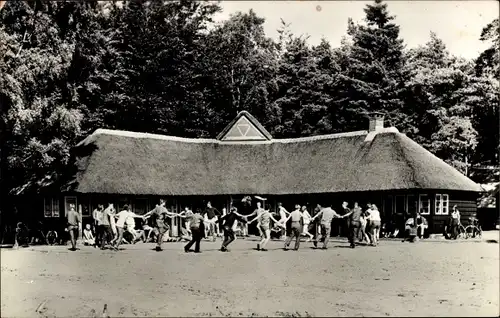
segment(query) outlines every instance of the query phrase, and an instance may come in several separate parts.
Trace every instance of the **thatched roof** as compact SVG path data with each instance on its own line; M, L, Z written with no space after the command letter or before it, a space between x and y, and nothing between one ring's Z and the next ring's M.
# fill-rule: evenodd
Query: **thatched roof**
M151 134L99 129L80 143L74 150L79 157L77 173L63 190L84 193L103 193L161 195L284 194L365 191L404 189L430 189L482 191L477 184L394 128L387 128L374 132L363 131L294 139L275 139L249 142L225 141L214 139L191 139Z

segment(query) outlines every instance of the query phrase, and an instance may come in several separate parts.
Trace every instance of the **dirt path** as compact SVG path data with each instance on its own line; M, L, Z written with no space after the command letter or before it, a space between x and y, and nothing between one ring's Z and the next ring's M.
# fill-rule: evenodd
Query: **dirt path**
M333 242L327 251L311 249L309 244L304 243L298 252L281 250L282 242L271 242L268 252L254 251L255 243L237 239L230 254L216 251L220 243L202 242L203 254L184 254L180 243L165 244L166 251L155 253L151 244L139 244L118 252L97 250L90 247L82 247L81 251L71 252L64 247L38 247L16 251L1 249L1 313L2 317L77 316L90 316L93 310L100 314L106 302L111 316L330 316L499 316L499 244L472 242L422 242L415 244L387 241L376 248L370 247L346 248L346 242Z

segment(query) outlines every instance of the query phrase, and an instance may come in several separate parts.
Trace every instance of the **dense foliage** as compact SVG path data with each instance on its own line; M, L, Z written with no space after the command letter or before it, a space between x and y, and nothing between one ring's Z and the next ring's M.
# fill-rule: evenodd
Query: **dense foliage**
M308 45L307 38L292 35L284 21L279 39L271 40L263 31L264 19L252 12L236 14L222 23L214 24L212 18L221 8L214 2L170 1L128 1L123 4L107 2L8 1L0 12L0 81L2 181L2 195L31 192L56 180L70 163L70 148L98 127L195 137L215 137L239 110L248 110L276 137L294 137L363 129L367 126L366 115L376 111L385 114L387 122L418 141L428 149L469 175L475 165L497 165L499 140L499 41L498 18L484 28L481 39L492 44L475 62L452 56L442 41L432 32L428 44L407 50L387 6L378 0L366 7L364 23L348 22L346 36L339 48L333 48L326 40L315 46Z

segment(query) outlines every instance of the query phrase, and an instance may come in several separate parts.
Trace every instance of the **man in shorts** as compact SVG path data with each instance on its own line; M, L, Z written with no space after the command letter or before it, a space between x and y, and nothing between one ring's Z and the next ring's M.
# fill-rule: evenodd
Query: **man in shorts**
M209 202L208 200L207 205L205 212L206 220L208 220L209 227L208 231L208 235L212 238L210 239L215 242L216 238L216 232L218 231L217 226L217 221L221 214L216 208L212 207L210 200Z
M281 202L278 202L278 210L279 218L278 222L284 224L285 224L285 221L290 214L290 212L289 212L283 207ZM286 235L286 226L284 227L282 227L282 237L285 237Z
M237 208L233 207L230 209L230 213L223 216L219 219L219 222L224 231L224 240L221 247L221 251L228 252L228 248L229 244L235 240L235 235L233 229L234 224L239 220L241 222L246 223L246 219L240 215L236 214L236 209Z
M161 245L162 245L164 235L169 229L166 218L172 218L177 215L168 211L165 207L166 203L164 199L160 199L160 202L155 208L144 215L144 218L152 217L153 219L154 229L157 234L157 242L156 251L162 251Z

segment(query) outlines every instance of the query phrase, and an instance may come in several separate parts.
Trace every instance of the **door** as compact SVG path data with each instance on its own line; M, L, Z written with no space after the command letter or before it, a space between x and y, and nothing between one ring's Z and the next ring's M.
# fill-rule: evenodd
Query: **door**
M386 220L392 220L393 208L393 196L389 195L390 196L385 197L384 202L384 206L383 215Z
M171 221L171 237L177 237L179 233L179 217L174 217L170 219ZM169 208L169 211L173 213L179 213L178 208L176 200L172 200L172 204Z

